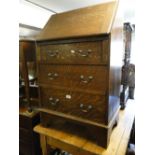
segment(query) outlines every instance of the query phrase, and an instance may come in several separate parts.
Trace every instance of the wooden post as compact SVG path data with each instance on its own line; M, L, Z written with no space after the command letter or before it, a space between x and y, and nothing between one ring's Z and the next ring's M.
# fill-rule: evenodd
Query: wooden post
M42 150L42 155L48 155L47 147L46 136L45 136L41 134L40 135L40 143Z

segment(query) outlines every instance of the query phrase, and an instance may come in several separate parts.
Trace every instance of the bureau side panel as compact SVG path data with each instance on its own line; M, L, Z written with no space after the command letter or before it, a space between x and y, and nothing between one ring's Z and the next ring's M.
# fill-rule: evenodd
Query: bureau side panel
M109 62L110 60L109 67L109 105L109 109L108 122L110 121L117 110L118 110L120 102L120 98L121 80L121 71L123 55L123 17L122 19L123 14L121 10L122 10L121 1L119 1L117 12L114 23L113 22L113 27L109 36L110 42L110 49Z

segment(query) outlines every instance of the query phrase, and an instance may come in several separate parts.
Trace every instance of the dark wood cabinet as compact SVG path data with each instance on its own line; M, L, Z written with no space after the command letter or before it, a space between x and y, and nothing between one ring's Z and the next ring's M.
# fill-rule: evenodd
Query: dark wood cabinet
M40 123L40 117L39 112L34 112L34 111L31 113L27 112L27 109L25 108L20 108L19 119L19 154L22 155L41 155L41 150L40 145L39 134L35 133L33 130L34 126Z
M19 92L21 94L20 101L21 106L23 106L23 102L27 107L36 106L34 107L38 106L38 90L37 81L36 64L36 54L35 41L31 40L20 40L19 43L19 77L20 81L19 86L20 87Z
M38 37L36 42L37 48L37 62L39 90L40 107L39 109L41 113L41 123L43 126L55 128L61 130L65 130L86 138L106 148L108 146L112 129L117 122L118 118L118 113L120 106L120 95L121 73L123 46L123 41L122 37L123 33L123 25L121 19L119 16L119 10L117 13L118 2L110 2L94 6L71 11L64 13L53 15L48 22L43 30Z
M34 41L26 40L20 40L19 45L19 71L20 75L19 90L19 154L22 155L41 155L40 143L39 136L37 133L33 132L33 129L35 125L39 124L40 120L40 116L38 111L37 113L33 108L37 106L38 108L38 87L35 82L36 82L36 60L35 47L35 43Z

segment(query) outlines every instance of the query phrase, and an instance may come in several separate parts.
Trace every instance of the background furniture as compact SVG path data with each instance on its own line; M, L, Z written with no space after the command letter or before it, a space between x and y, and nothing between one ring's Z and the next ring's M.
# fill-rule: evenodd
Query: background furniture
M51 128L51 129L38 125L34 128L34 131L40 134L41 144L42 149L43 151L43 155L50 155L50 148L59 148L68 152L74 155L125 155L128 145L129 139L130 141L130 136L134 120L134 114L135 105L134 101L130 100L129 100L124 110L119 112L119 122L117 126L112 133L111 138L111 140L108 148L106 149L103 148L88 140L69 133Z
M128 98L133 99L134 99L135 80L135 65L130 63L131 57L131 52L132 38L132 34L134 30L133 26L129 23L124 23L124 48L125 52L123 61L124 63L122 67L122 74L121 81L122 87L122 91L120 95L120 101L121 109L124 109Z
M36 75L36 67L35 42L31 40L20 40L19 45L19 70L20 75L19 82L19 151L20 155L41 155L41 151L39 143L40 142L38 134L33 132L33 127L39 123L40 123L40 117L39 112L38 112L33 108L37 106L38 106L38 87L36 83L37 78Z
M39 136L38 134L33 131L34 126L38 124L39 124L40 120L39 112L33 110L33 112L29 113L26 108L20 108L19 111L19 154L22 155L41 155L40 141Z
M26 106L28 109L29 111L34 105L34 107L38 106L38 89L36 71L36 57L35 42L32 40L20 40L19 43L19 80L19 94L20 94L19 98L20 106Z

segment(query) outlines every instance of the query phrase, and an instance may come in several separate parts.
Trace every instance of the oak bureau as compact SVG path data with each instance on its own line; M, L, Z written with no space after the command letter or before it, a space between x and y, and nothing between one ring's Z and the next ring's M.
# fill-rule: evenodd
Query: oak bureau
M122 29L123 25L121 20L119 19L118 8L118 1L114 1L75 10L53 15L49 20L41 32L36 41L37 55L39 90L40 101L41 123L44 126L50 128L50 127L55 128L58 130L63 130L67 132L71 132L77 135L90 140L106 148L108 145L112 128L116 123L118 119L118 115L120 100L119 101L120 87L123 46L122 33Z

